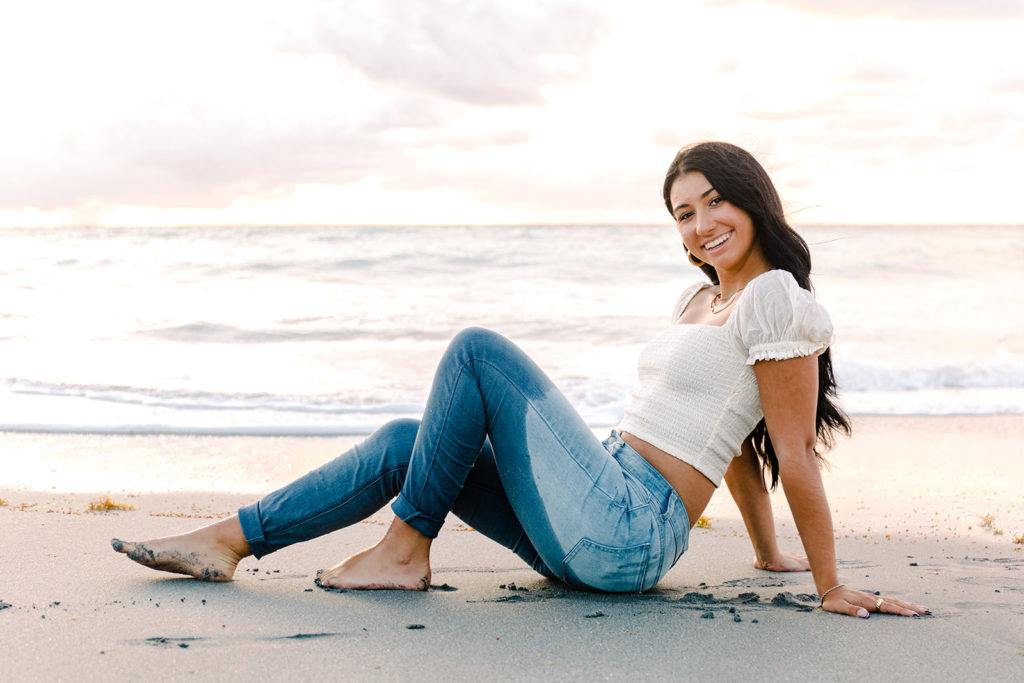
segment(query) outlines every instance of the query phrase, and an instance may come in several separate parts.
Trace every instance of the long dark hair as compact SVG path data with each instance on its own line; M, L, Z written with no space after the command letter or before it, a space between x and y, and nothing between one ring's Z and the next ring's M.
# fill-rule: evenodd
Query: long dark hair
M685 147L678 152L667 172L663 188L663 197L669 213L673 214L670 196L672 185L681 174L695 171L700 172L723 199L747 212L751 217L759 245L766 259L773 267L790 272L800 287L813 292L810 279L811 257L807 243L787 223L780 198L765 169L749 152L732 144L720 142L702 142ZM851 430L849 419L838 404L837 391L831 360L830 350L826 348L818 357L818 391L815 429L817 440L828 449L833 446L835 433L839 431L849 434ZM772 490L778 483L779 463L763 418L755 427L749 438L762 463L763 472L770 472ZM712 266L705 264L700 268L714 284L719 284L718 274ZM821 454L815 448L815 454L820 460Z

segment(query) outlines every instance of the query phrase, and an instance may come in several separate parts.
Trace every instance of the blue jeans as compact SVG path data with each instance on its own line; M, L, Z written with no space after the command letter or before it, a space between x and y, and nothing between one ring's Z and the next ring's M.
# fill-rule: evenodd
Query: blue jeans
M394 514L428 537L436 537L449 510L480 532L514 551L536 571L575 587L622 592L647 590L658 582L686 550L690 526L683 503L667 481L614 431L602 444L551 381L518 347L496 333L472 327L455 336L438 366L422 420L392 421L341 456L238 512L245 536L256 558L297 542L308 540L365 519L393 499Z

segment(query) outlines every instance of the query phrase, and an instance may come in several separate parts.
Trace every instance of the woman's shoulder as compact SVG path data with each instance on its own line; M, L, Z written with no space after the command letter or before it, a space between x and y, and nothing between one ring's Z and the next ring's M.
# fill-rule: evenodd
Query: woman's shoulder
M676 322L682 314L689 302L702 290L711 286L712 283L706 282L697 282L693 283L684 290L677 300L673 310L672 322Z
M742 295L736 312L738 332L745 346L752 351L751 360L776 359L818 353L830 343L832 336L832 323L828 312L816 300L811 292L800 287L791 273L784 270L771 270L751 280Z
M803 290L789 271L781 269L773 269L760 274L749 282L745 288L748 293L755 293L762 296L784 294L797 295L808 290Z
M749 314L753 309L776 308L788 309L795 308L801 309L816 308L824 310L810 291L801 287L789 271L774 268L754 278L748 283L741 297L738 308L745 309Z

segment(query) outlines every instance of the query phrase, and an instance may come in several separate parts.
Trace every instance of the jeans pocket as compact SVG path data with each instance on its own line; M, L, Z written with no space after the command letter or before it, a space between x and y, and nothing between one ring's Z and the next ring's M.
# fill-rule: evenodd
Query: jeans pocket
M642 589L646 575L650 550L650 543L626 547L607 546L583 537L563 559L563 570L566 582L574 586L609 592L637 592Z

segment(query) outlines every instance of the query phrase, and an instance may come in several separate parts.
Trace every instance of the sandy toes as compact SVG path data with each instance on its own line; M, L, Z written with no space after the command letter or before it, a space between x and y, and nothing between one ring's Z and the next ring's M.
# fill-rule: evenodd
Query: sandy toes
M214 549L199 549L194 542L174 537L137 543L112 538L111 545L115 551L125 554L132 560L142 565L153 569L191 576L204 581L222 582L231 581L239 560L228 553Z

